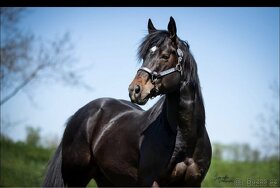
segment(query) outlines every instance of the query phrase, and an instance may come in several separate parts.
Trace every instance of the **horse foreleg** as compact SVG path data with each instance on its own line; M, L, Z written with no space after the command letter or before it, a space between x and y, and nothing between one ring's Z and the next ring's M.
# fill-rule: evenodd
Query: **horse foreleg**
M186 158L185 161L181 162L176 164L173 170L171 176L174 181L182 182L178 184L180 184L188 186L190 185L193 186L200 186L202 177L200 170L197 164L192 158Z
M159 188L160 187L158 183L155 181L154 180L152 187L153 188Z

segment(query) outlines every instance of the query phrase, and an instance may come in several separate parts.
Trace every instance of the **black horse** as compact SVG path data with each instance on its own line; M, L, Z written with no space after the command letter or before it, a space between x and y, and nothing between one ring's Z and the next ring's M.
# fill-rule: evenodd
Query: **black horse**
M102 98L94 100L80 109L69 119L61 142L49 164L48 170L42 186L47 187L57 187L68 186L85 187L93 177L98 186L200 186L209 168L211 161L211 146L205 125L205 112L196 63L189 49L189 45L178 37L176 33L176 23L171 16L167 30L157 30L149 18L148 25L148 33L139 48L138 57L144 62L129 87L129 95L132 102L108 98ZM142 105L152 98L159 95L163 95L153 107L146 111L142 110L136 103Z

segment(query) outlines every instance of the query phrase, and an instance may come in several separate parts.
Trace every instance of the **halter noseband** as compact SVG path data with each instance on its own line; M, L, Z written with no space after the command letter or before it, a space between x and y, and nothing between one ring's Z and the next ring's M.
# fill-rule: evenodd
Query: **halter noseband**
M138 69L139 72L141 70L146 72L151 76L151 80L153 84L154 84L156 80L169 74L176 72L180 72L181 75L182 73L182 67L180 63L181 62L183 58L183 54L182 50L178 48L177 50L178 58L178 62L175 67L159 72L153 71L152 70L148 68L143 66ZM153 53L154 53L157 48L156 45L149 50Z

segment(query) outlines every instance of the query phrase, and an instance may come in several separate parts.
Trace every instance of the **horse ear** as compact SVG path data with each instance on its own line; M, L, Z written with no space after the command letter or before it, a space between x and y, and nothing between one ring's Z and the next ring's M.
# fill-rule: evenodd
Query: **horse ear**
M155 32L157 30L154 26L150 18L148 21L148 30L149 34Z
M170 20L168 24L168 30L170 34L170 38L173 39L177 38L176 37L177 29L176 28L176 24L174 19L171 15Z

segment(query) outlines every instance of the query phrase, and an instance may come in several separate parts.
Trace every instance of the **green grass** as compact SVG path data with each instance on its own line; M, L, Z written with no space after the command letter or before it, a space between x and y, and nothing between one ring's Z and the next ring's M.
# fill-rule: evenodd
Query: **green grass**
M202 185L204 187L263 187L279 187L279 161L275 160L255 162L237 162L221 161L213 160L208 173Z
M40 187L43 177L45 168L48 161L55 149L49 149L38 147L28 145L22 142L14 143L8 139L1 137L1 152L0 186L9 187ZM211 166L203 183L202 187L255 187L279 187L279 160L274 160L255 162L235 162L212 160ZM93 179L87 187L97 187Z

